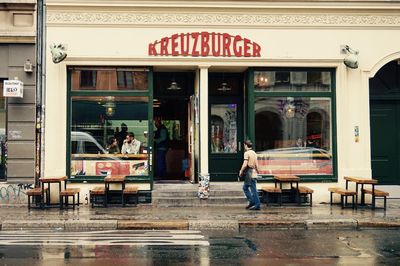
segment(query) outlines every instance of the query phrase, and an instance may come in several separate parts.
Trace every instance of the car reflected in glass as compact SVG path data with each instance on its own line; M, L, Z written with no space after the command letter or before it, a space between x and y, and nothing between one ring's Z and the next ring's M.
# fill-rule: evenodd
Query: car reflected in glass
M262 151L257 152L259 168L259 173L262 175L288 174L303 175L329 175L333 174L332 161L332 155L327 151L321 148L309 147L292 147L288 148L281 148Z

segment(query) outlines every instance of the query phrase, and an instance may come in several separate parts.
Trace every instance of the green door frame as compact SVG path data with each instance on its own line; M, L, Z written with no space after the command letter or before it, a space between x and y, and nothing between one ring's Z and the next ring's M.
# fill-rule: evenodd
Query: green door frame
M274 68L271 67L267 68L248 68L246 83L247 87L247 123L246 132L247 136L253 143L254 146L256 142L255 137L255 120L254 103L256 97L323 97L331 99L331 105L332 143L332 148L333 154L332 159L333 171L333 175L298 175L302 178L302 182L337 182L337 141L336 137L337 133L336 128L336 73L335 69L329 68L308 68L304 67L300 68ZM284 71L296 71L305 70L310 71L314 70L323 71L329 71L331 74L332 90L329 92L276 92L254 91L254 71L276 71L277 69ZM266 175L259 180L272 181L272 175Z
M72 111L72 96L127 96L148 97L148 144L150 144L148 154L148 171L149 175L141 177L135 176L127 177L127 181L133 183L138 183L149 182L151 191L153 188L153 171L152 167L153 163L153 101L153 67L146 67L148 70L148 91L72 91L71 74L71 70L67 69L67 96L66 100L67 112L66 139L66 174L69 179L68 182L84 183L82 182L93 183L103 182L103 178L99 176L91 176L79 177L72 179L70 178L71 172L71 149L70 145L71 141Z

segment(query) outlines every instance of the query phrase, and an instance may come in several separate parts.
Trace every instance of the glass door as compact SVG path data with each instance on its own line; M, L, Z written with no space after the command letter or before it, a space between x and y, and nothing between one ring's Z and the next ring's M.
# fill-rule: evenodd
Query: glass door
M212 73L210 76L210 87L209 116L210 120L209 125L209 168L210 176L212 181L236 181L237 177L243 158L243 112L241 79L241 75L237 74L216 74Z

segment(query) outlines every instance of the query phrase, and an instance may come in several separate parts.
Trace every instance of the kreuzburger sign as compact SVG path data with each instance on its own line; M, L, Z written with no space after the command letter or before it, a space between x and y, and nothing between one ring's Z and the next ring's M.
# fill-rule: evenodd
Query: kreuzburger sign
M148 56L182 56L205 57L261 57L261 48L259 44L239 35L232 35L227 33L205 32L193 32L187 33L174 34L168 37L165 37L148 44Z

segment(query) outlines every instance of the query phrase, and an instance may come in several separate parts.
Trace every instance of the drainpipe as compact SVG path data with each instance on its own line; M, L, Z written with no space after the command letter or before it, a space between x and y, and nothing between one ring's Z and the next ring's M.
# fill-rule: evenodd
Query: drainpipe
M45 9L46 5L45 0L37 0L37 27L36 52L37 56L36 65L36 121L35 140L36 144L35 165L35 185L38 186L39 184L39 178L44 176L44 140L45 104L45 79L46 75L45 66L46 56L45 52L46 28L46 13Z

